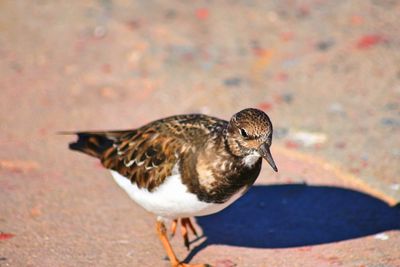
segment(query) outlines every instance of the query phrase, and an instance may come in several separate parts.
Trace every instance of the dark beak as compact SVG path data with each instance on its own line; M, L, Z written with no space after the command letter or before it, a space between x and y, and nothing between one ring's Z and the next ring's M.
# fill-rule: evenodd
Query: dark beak
M272 157L270 150L270 145L266 143L264 143L259 147L258 151L260 154L269 164L274 170L276 172L278 172L278 170Z

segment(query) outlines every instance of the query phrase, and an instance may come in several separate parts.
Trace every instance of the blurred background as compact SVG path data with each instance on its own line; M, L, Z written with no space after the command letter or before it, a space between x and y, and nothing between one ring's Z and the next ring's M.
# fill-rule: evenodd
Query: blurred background
M227 119L237 111L249 107L263 109L271 118L275 130L272 152L276 154L280 174L264 170L259 183L306 183L348 186L380 199L390 206L400 201L400 1L339 1L314 0L296 1L129 1L125 0L73 1L5 1L0 1L0 193L0 237L5 252L0 252L0 266L22 266L24 262L32 266L84 266L96 262L102 266L127 263L154 266L163 263L160 249L152 264L145 261L153 247L161 248L153 232L152 217L138 208L135 216L133 205L112 182L94 160L68 152L66 143L72 139L54 135L58 130L123 129L137 127L152 120L175 114L199 112ZM196 259L212 261L215 256L221 266L231 266L222 255L257 253L252 262L244 264L238 256L232 261L240 266L261 266L265 255L274 255L280 250L250 251L239 248L232 252L214 250L209 246L196 255ZM400 261L389 242L373 255L372 251L383 238L378 237L371 240L371 262L396 266ZM350 257L331 256L325 263L350 266L365 263ZM303 259L302 264L310 264L312 249L290 251L295 258ZM400 236L396 233L385 241L398 243ZM151 241L148 245L134 246L140 238ZM111 228L118 232L114 241L107 233ZM23 256L16 257L17 248L24 248ZM123 254L110 260L110 251ZM288 266L286 261L275 262L275 266ZM345 245L342 250L345 254L354 245ZM60 230L60 221L69 223Z

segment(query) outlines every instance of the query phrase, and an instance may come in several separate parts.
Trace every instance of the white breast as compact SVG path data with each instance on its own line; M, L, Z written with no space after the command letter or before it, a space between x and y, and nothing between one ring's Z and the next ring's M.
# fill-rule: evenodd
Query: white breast
M244 164L249 167L253 167L254 164L260 159L261 155L256 151L253 152L253 153L244 157L243 160Z
M166 178L166 180L158 187L154 191L150 192L146 189L142 188L138 188L137 184L132 184L130 180L121 175L115 171L111 171L113 177L117 184L123 188L133 200L148 211L162 217L174 219L175 218L208 215L219 211L227 207L241 196L245 192L245 188L242 189L234 195L226 202L222 204L208 203L200 201L195 194L188 192L187 188L181 181L180 175L175 167L172 175Z

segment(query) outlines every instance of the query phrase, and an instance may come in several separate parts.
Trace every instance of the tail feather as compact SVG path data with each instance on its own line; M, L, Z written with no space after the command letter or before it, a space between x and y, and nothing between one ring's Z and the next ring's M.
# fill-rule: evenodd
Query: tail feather
M78 151L92 156L101 159L107 149L108 150L113 145L117 138L128 131L103 132L98 132L60 132L60 134L77 135L78 139L76 141L69 144L69 148L72 150Z
M114 142L105 136L98 135L90 133L77 133L78 139L76 142L73 142L69 144L69 149L79 151L95 157L97 158L101 158L105 151L111 147L112 146Z

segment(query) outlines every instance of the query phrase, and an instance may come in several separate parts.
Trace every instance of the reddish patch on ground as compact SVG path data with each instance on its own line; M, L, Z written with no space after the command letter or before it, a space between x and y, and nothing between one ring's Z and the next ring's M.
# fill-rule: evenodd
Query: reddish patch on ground
M283 81L281 82L286 81L288 80L288 74L284 72L281 72L277 74L275 78L277 81Z
M39 207L35 207L31 209L30 212L30 216L33 217L39 217L42 213L40 208Z
M362 160L364 161L361 161L361 166L365 168L366 167L368 167L368 162L366 160Z
M273 105L271 103L267 102L263 102L259 104L258 103L258 108L264 111L270 111L272 109Z
M5 170L13 172L22 173L27 173L39 169L39 165L38 163L33 161L17 160L0 160L0 170Z
M292 32L282 32L280 35L281 40L285 42L287 42L293 40L294 36L294 33Z
M197 9L195 13L197 18L197 19L202 20L206 20L209 16L209 10L206 8L201 8Z
M323 145L318 143L319 144L316 144L313 146L315 150L316 148L317 150L323 148Z
M43 136L47 135L48 131L46 128L41 128L38 130L38 134L41 136Z
M138 20L132 20L127 22L126 23L127 27L131 30L133 31L139 29L141 25L141 22Z
M257 47L253 48L253 50L254 54L258 57L264 58L265 57L270 57L272 53L272 51L271 50L258 47Z
M9 233L5 233L1 232L0 235L0 240L6 240L14 237L16 235Z
M359 174L360 173L360 169L358 168L350 168L350 170L349 171L354 174Z
M344 142L337 142L336 144L335 142L335 147L339 149L343 149L346 148L346 143Z
M103 64L101 67L102 72L106 74L110 74L112 72L111 65L106 63L107 64Z
M371 34L369 35L365 35L360 37L357 42L356 44L356 48L361 49L367 49L372 47L378 44L383 42L385 40L381 35L375 34Z
M307 252L312 250L312 247L308 246L304 246L306 247L302 247L297 250L304 252Z
M296 142L289 140L285 142L285 147L292 149L298 149L300 145Z
M356 15L355 15L351 17L351 24L357 26L363 24L364 20L362 16Z
M303 4L299 6L298 9L298 13L301 17L305 17L309 15L310 13L310 7L308 5L304 4Z

